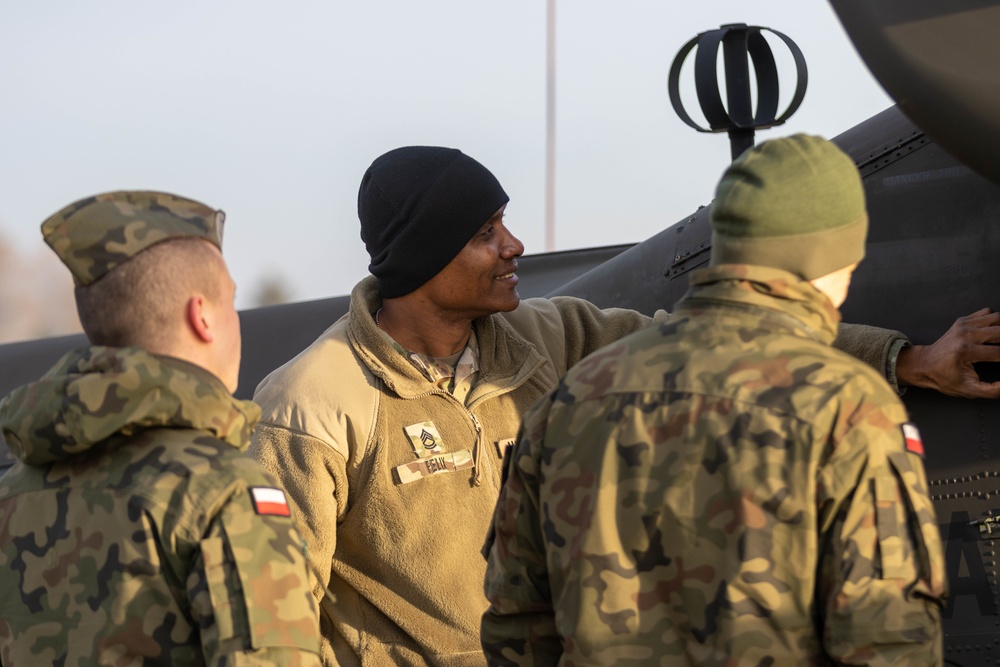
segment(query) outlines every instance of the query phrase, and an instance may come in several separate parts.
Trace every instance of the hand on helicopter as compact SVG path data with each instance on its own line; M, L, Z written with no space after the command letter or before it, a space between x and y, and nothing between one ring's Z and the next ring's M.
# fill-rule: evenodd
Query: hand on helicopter
M896 376L899 384L933 389L951 396L970 398L1000 398L1000 382L983 382L972 364L980 362L1000 362L1000 314L989 308L983 308L963 317L958 318L942 336L931 345L916 345L902 348L897 359Z

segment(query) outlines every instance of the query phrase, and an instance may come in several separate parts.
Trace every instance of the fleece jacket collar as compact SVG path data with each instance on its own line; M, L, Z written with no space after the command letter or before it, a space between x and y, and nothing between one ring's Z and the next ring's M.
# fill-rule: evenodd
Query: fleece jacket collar
M435 388L413 364L396 350L377 328L372 315L381 307L382 300L377 291L377 281L372 275L358 283L351 294L348 335L355 352L376 376L400 397L410 399L433 392ZM523 375L535 368L542 359L533 345L517 333L498 313L473 320L473 325L479 346L480 377L473 392L481 393L480 385L493 387L517 384Z

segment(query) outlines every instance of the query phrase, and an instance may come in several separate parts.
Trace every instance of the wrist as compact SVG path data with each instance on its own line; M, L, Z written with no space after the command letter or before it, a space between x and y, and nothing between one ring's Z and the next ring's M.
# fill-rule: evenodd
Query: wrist
M901 389L907 386L922 386L926 379L925 375L922 370L922 358L926 346L917 346L906 344L900 348L895 361L895 378L897 386Z

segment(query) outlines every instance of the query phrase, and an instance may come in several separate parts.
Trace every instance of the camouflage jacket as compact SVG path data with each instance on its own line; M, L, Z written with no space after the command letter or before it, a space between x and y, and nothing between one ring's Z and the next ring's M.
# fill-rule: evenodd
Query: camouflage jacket
M260 467L242 452L260 412L252 403L235 400L209 372L177 359L153 356L137 348L93 348L67 354L42 380L14 391L0 403L0 426L18 462L0 481L0 663L5 667L46 664L75 665L319 665L318 612L311 595L302 544L281 491Z
M558 388L529 412L512 456L484 553L489 555L484 589L491 604L482 621L482 642L491 664L650 665L941 664L940 608L946 587L940 539L922 465L917 434L895 394L873 370L831 347L840 315L817 289L780 270L725 264L691 273L693 286L671 318L595 353L571 370Z

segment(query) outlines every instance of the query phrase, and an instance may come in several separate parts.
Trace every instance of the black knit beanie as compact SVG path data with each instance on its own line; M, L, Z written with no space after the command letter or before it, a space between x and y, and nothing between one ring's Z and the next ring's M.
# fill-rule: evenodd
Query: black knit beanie
M493 174L477 161L455 149L436 147L410 146L389 151L376 159L363 176L358 194L358 213L361 225L361 235L371 259L369 270L378 280L379 295L383 298L399 297L414 291L442 270L462 249L475 233L510 199Z
M726 171L718 186L709 216L713 231L711 264L738 263L768 266L785 270L809 281L860 261L864 256L868 221L863 184L857 168L849 156L831 142L820 137L799 134L767 141L745 152Z

